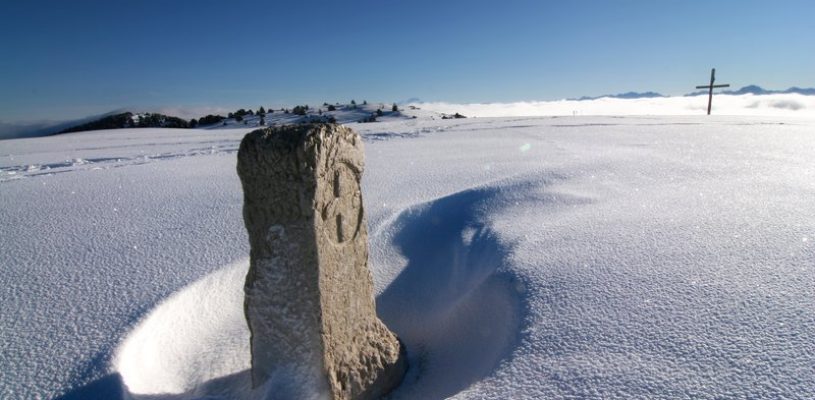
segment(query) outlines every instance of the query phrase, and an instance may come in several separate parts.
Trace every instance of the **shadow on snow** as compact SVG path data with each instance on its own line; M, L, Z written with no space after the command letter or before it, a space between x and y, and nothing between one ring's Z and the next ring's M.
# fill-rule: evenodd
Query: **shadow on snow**
M502 195L500 187L464 191L436 200L417 209L405 211L397 220L393 244L407 259L407 266L377 299L378 316L405 342L411 367L405 381L392 397L429 398L447 398L489 375L509 353L519 331L520 300L513 277L502 268L509 253L508 246L501 243L486 221L488 207L494 207Z

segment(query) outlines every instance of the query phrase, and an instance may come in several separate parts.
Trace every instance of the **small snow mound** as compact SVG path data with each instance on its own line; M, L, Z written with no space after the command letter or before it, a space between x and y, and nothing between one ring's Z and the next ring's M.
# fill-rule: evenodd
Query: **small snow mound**
M139 394L188 394L195 398L209 391L217 392L226 385L236 385L237 381L248 378L239 374L249 368L249 334L242 311L243 307L243 285L249 260L242 260L210 274L172 295L148 314L125 339L117 350L114 365L128 389L137 399Z

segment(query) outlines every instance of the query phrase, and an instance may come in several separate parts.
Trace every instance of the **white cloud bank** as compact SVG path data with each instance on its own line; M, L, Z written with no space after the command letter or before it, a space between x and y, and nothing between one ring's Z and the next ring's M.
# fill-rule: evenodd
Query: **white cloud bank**
M701 115L706 113L708 99L705 95L674 97L630 99L604 98L580 101L574 100L514 102L512 103L484 103L462 104L436 102L412 104L422 109L449 114L460 113L466 116L489 117L522 116L604 115ZM769 116L786 116L815 117L815 97L797 94L741 95L714 95L712 113L716 115Z

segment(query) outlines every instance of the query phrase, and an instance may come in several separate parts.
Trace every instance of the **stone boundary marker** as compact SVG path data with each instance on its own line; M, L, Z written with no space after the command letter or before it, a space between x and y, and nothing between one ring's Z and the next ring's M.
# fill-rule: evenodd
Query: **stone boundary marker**
M407 368L405 351L400 341L376 316L372 279L368 266L367 230L360 185L364 162L363 147L361 137L349 128L334 124L303 124L257 130L247 134L239 146L237 170L244 190L243 216L250 242L250 266L245 285L245 313L251 334L251 372L253 387L266 385L280 398L304 398L327 395L333 399L374 399L386 394L400 383Z

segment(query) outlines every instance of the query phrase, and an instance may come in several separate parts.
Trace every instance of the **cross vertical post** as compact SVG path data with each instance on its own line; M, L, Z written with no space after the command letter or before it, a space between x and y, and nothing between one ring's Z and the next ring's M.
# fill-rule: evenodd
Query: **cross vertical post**
M714 85L715 79L715 67L711 71L710 84L706 85L696 86L696 89L709 89L709 98L707 111L707 115L711 115L712 103L713 89L718 88L729 87L729 84Z
M711 74L709 88L709 100L708 104L707 115L710 115L712 106L712 102L713 88L715 80L715 68L711 69Z

